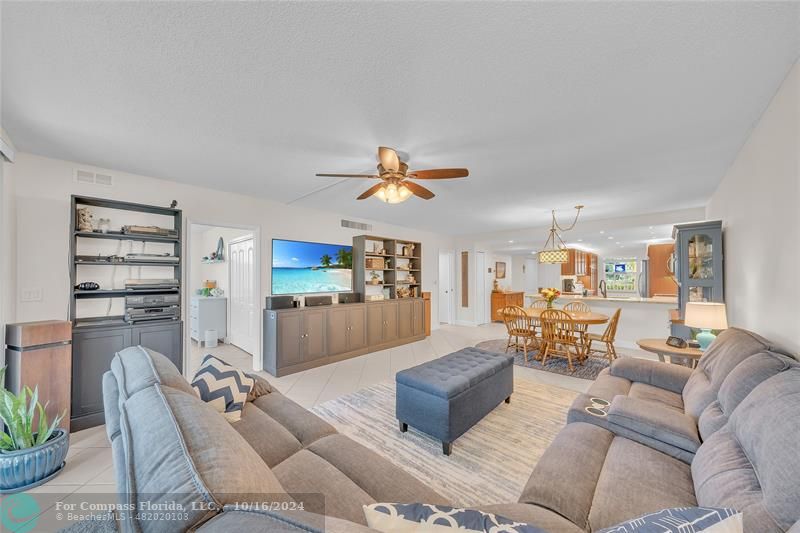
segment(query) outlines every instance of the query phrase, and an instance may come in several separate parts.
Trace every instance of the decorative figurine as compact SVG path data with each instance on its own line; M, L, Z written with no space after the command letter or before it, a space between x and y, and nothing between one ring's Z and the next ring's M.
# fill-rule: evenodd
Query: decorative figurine
M93 231L93 227L92 220L93 216L90 209L87 207L81 207L76 209L76 216L77 230L89 232Z

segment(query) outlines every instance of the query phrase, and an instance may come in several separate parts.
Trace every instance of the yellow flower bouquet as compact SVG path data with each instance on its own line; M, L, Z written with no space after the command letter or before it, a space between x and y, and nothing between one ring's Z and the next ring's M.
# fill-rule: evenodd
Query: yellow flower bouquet
M553 308L553 303L557 298L561 296L561 292L556 288L547 288L541 289L540 294L547 303L547 308Z

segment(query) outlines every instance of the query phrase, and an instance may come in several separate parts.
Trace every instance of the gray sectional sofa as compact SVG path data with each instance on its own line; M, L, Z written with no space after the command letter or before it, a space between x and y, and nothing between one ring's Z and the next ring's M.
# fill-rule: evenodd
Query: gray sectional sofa
M694 372L659 363L657 367L619 360L594 384L592 394L623 402L639 399L641 410L669 408L675 415L701 420L697 447L690 458L664 452L676 443L645 427L651 419L643 418L630 438L606 420L571 418L536 466L518 502L480 506L481 510L528 522L555 533L594 531L643 514L673 506L728 506L743 510L746 532L786 532L800 517L800 462L796 450L800 437L800 368L763 342L756 350L750 334L735 331L721 336ZM131 505L142 499L158 502L204 502L179 522L128 521L125 530L150 532L185 530L211 531L368 531L361 505L382 501L448 504L441 495L384 458L335 431L333 427L279 393L261 378L239 422L230 423L196 396L175 367L164 356L136 346L117 353L104 380L106 420L121 500ZM241 502L278 502L271 508L235 509L230 504ZM739 363L754 361L742 369L733 381Z

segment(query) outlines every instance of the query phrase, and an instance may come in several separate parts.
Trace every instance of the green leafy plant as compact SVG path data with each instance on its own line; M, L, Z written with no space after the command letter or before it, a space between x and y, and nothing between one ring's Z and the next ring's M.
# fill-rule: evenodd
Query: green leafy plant
M49 439L58 425L64 417L66 412L56 416L49 426L46 413L47 402L44 406L38 401L38 386L32 391L27 385L17 396L4 388L0 388L0 419L8 432L0 431L0 452L10 452L29 448L43 444ZM5 366L0 371L0 384L5 382ZM38 427L34 428L34 419L38 412Z

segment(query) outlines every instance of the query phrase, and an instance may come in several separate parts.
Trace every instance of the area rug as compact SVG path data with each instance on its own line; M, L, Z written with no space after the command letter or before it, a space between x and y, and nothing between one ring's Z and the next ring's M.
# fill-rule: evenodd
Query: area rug
M389 382L381 383L315 406L312 411L333 425L342 433L382 455L436 490L456 506L467 506L480 504L516 502L536 463L555 436L565 424L568 408L578 393L560 388L538 384L529 379L516 377L514 383L514 390L510 404L502 403L455 442L450 456L443 455L440 442L410 427L407 433L400 433L395 415L395 383Z
M536 352L529 352L529 361L526 362L522 352L515 353L515 365L521 366L588 380L595 380L601 371L609 366L608 360L604 357L590 357L581 364L573 363L574 372L569 370L567 358L558 357L549 357L545 365L533 358ZM499 339L480 342L475 347L497 353L506 353L507 339Z

